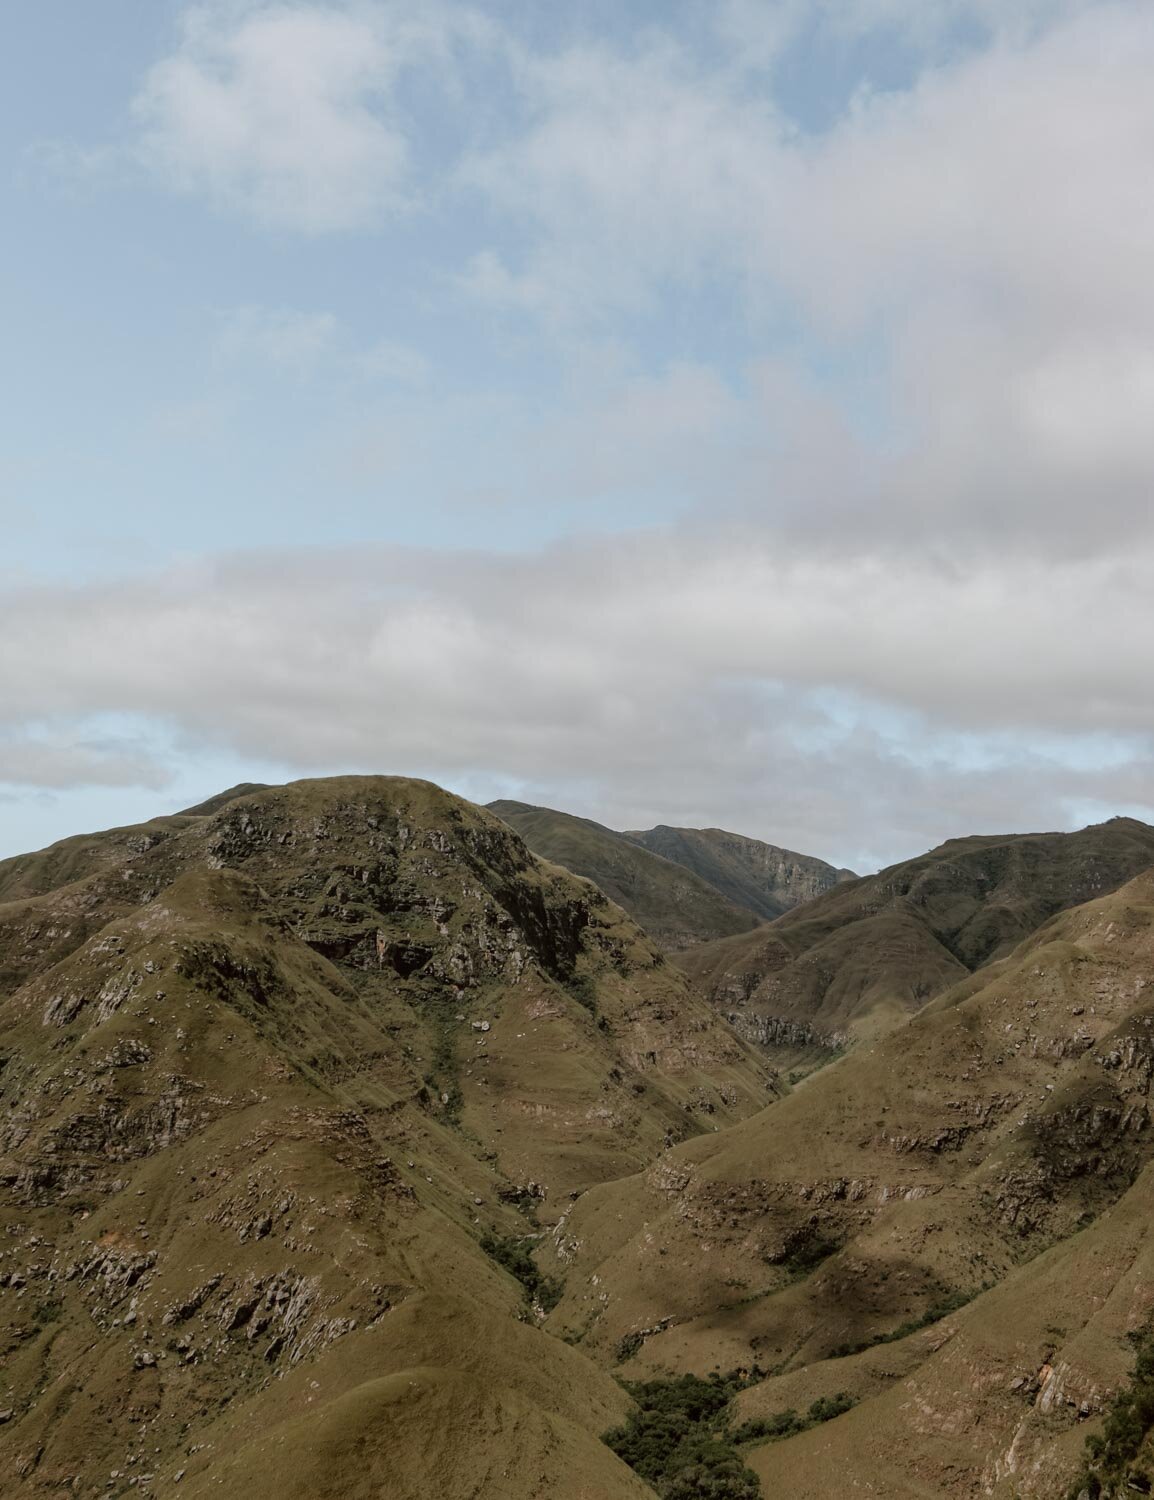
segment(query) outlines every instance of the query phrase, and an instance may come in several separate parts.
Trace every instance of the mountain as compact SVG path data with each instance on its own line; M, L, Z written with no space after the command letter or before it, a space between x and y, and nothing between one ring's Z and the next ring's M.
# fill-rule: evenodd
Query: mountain
M810 1061L892 1027L936 994L1005 953L1057 912L1108 892L1154 864L1154 829L1132 819L1118 818L1077 832L979 837L952 840L924 855L863 878L841 884L753 932L693 949L679 959L695 988L729 1018L742 1035L769 1048L777 1066Z
M858 1045L790 1090L620 907L590 882L536 857L507 822L419 780L349 777L222 794L183 814L73 839L0 864L0 1486L13 1500L52 1495L251 1495L254 1500L634 1500L871 1494L907 1500L1142 1493L1154 1459L1154 1139L1149 1112L1154 1059L1154 830L1120 819L1076 834L961 840L867 880L850 881L717 950L757 941L788 953L777 974L842 968L816 998L846 1008Z
M635 1380L664 1370L742 1369L755 1379L736 1399L739 1420L755 1423L744 1459L761 1476L764 1494L814 1499L852 1490L906 1500L929 1496L1063 1497L1081 1469L1085 1435L1100 1430L1114 1392L1128 1385L1138 1347L1150 1370L1154 1291L1154 1138L1149 1123L1154 1064L1154 874L1147 872L1106 896L1054 917L1013 949L952 986L885 1039L862 1045L788 1097L728 1129L675 1147L640 1175L588 1191L556 1228L546 1265L565 1270L566 1294L547 1325ZM1141 1472L1145 1428L1154 1412L1147 1383L1140 1405L1106 1431ZM1071 869L1115 838L1141 840L1138 828L1107 826L1071 844ZM1009 924L995 913L966 952L972 957ZM1038 844L1027 842L1016 858L1044 872ZM1123 1463L1115 1493L1148 1492L1141 1477L1128 1490Z
M0 864L0 1462L4 1495L247 1495L288 1500L496 1496L631 1500L651 1492L598 1438L632 1408L609 1371L538 1326L561 1285L537 1272L527 1252L588 1187L640 1171L670 1144L738 1122L777 1094L764 1068L626 916L590 884L538 861L502 821L421 781L351 776L217 798L188 813L74 840Z
M500 800L488 804L488 809L514 829L537 855L591 881L632 917L664 951L675 951L727 935L743 933L758 925L758 914L737 904L699 875L677 862L646 850L632 838L587 819L514 801Z
M628 832L625 837L695 873L737 905L770 920L845 881L857 878L852 871L836 868L819 859L789 851L754 839L718 829L675 828L662 825L649 830Z

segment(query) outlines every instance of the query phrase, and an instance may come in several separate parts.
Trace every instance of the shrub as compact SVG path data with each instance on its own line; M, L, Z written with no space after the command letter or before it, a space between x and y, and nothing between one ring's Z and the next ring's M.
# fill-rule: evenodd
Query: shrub
M535 1264L524 1240L516 1237L499 1238L488 1234L480 1241L482 1250L522 1284L527 1298L548 1313L557 1305L563 1294L563 1284L559 1279L545 1276Z
M567 982L567 988L575 1000L593 1015L597 1015L597 986L593 977L586 973L574 973Z
M787 1409L767 1418L753 1418L742 1424L733 1435L736 1442L751 1444L788 1437L833 1418L851 1409L856 1403L856 1399L843 1392L834 1396L819 1398L812 1403L803 1417L793 1409Z
M1120 1494L1126 1492L1149 1493L1149 1478L1143 1471L1132 1467L1148 1434L1154 1426L1154 1330L1146 1329L1136 1338L1137 1356L1129 1387L1116 1396L1107 1414L1101 1433L1088 1436L1085 1446L1085 1463L1082 1473L1069 1492L1072 1497L1087 1493L1095 1500L1097 1496Z
M787 1252L779 1263L793 1279L802 1279L810 1274L827 1259L836 1254L841 1247L839 1242L819 1234L799 1237L789 1245Z
M745 1467L728 1424L731 1398L747 1382L735 1373L725 1377L715 1374L706 1379L691 1374L667 1380L623 1384L638 1405L625 1425L606 1434L603 1440L666 1500L757 1500L761 1493L757 1477Z

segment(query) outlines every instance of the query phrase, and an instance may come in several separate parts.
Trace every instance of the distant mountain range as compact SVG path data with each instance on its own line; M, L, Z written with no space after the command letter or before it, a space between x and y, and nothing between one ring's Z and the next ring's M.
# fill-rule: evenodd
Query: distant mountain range
M954 839L922 856L827 891L757 931L687 953L680 960L698 991L724 1012L743 1035L768 1046L780 1066L889 1030L941 991L1002 956L1058 912L1111 891L1154 864L1154 830L1132 819L1119 818L1070 834L1035 834Z
M905 1500L1149 1494L1154 1406L1154 828L1123 818L1074 833L960 839L865 879L732 833L662 828L631 834L517 802L477 808L421 780L349 777L228 790L178 815L75 839L0 864L0 1486L13 1500L59 1494L287 1500L746 1500L866 1493Z
M691 870L738 905L766 919L772 919L843 882L855 879L854 871L835 868L821 860L747 837L713 828L698 829L661 826L624 835L652 852Z
M823 861L720 830L659 827L643 832L618 832L585 818L516 801L502 800L488 804L488 808L515 829L535 853L592 881L640 923L667 952L745 931L854 876Z

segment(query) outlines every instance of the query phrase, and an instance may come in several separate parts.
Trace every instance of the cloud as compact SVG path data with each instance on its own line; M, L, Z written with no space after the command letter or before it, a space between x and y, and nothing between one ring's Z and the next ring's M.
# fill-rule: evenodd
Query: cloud
M380 384L419 389L430 379L433 364L422 351L403 342L387 340L358 344L351 329L330 312L250 305L221 311L217 314L216 351L225 364L253 377L265 373L306 381L336 380L370 385Z
M847 44L879 33L903 40L930 57L955 49L960 37L1004 37L1023 41L1040 28L1093 7L1101 0L778 0L770 6L758 0L721 0L714 17L718 34L733 47L747 65L761 67L781 64L783 54L806 32L827 43Z
M443 49L453 12L433 3L419 9L369 4L269 3L243 5L218 3L194 5L185 14L178 50L152 67L134 104L142 158L159 179L179 191L203 193L223 209L239 212L264 225L316 233L352 230L409 207L413 192L408 135L393 97L399 75L418 60L426 64Z
M798 562L776 556L754 536L633 538L515 558L394 551L251 555L207 563L143 584L26 590L0 610L0 638L11 638L18 620L26 647L0 660L0 701L14 730L24 718L116 712L164 721L194 742L265 760L272 745L286 764L314 774L341 765L519 785L622 818L727 822L842 858L914 852L920 839L1024 820L1063 823L1068 800L1154 801L1154 700L1135 664L1154 653L1150 563L958 571L859 559Z
M531 247L521 266L525 298L554 278L559 299L586 286L610 306L646 296L661 283L691 284L711 275L737 276L745 294L776 311L781 294L798 299L816 324L837 335L951 296L979 310L1038 321L1062 305L1072 318L1128 315L1135 294L1146 309L1154 296L1139 272L1149 253L1154 209L1136 197L1154 108L1146 82L1154 46L1154 19L1143 5L1102 5L1024 46L1002 40L924 72L907 91L861 96L820 138L801 137L764 89L746 89L670 42L633 57L595 46L524 58L520 80L530 107L529 127L469 165L472 180L525 225ZM479 286L510 297L509 267L489 253L476 262ZM578 319L597 307L578 296L571 304Z
M428 380L432 370L432 361L422 352L413 346L395 341L381 340L356 357L357 367L366 378L385 381L411 387L422 387Z
M768 438L751 463L722 473L708 508L727 492L781 536L810 545L1005 546L1066 554L1113 547L1121 527L1148 533L1154 468L1154 394L1147 351L1154 340L1154 200L1142 190L1154 128L1154 13L1141 4L1048 5L1014 7L1034 28L997 29L985 48L955 51L900 92L863 94L820 136L801 136L763 87L750 88L667 39L634 55L595 45L522 59L527 128L467 164L466 177L523 230L517 250L476 252L465 283L477 299L534 318L568 345L627 323L652 335L688 301L719 298L751 343L749 425L762 419ZM807 426L789 431L758 396L767 369L804 404Z
M167 769L143 746L135 741L104 736L78 739L66 730L0 733L0 786L25 789L60 789L82 787L98 787L162 789L170 779Z

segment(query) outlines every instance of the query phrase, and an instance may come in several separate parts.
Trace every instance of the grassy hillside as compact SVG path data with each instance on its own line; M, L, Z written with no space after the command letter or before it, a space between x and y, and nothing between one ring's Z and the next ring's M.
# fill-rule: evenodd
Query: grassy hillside
M643 847L690 870L738 905L770 920L842 882L856 878L851 871L837 869L823 861L747 837L717 829L678 828L661 825L650 830L629 832L626 836Z
M631 1404L606 1371L538 1326L561 1287L525 1270L538 1239L584 1188L640 1169L666 1145L741 1119L773 1095L772 1080L639 930L593 887L535 859L504 823L426 783L386 778L347 778L269 789L193 813L67 843L0 867L0 1461L4 1494L249 1494L287 1500L332 1496L643 1496L645 1487L598 1439Z
M1096 1462L1116 1491L1149 1464L1143 1351L1137 1397L1109 1417L1154 1323L1154 1148L1148 1112L1154 1057L1154 873L1103 894L1128 863L1146 863L1153 831L1122 820L1076 835L964 841L821 897L760 932L796 965L863 966L866 984L814 985L819 1005L884 1009L895 969L941 991L788 1093L638 926L593 885L535 857L506 823L423 782L359 776L230 794L170 819L75 839L0 866L0 1490L10 1495L248 1494L255 1500L622 1499L700 1494L824 1497L850 1488L894 1497L1056 1497ZM1111 1435L1103 1458L1083 1446L1100 1429Z
M818 1497L851 1474L860 1487L895 1496L951 1495L1060 1496L1079 1468L1083 1441L1134 1364L1133 1341L1154 1317L1154 1151L1147 1100L1154 1069L1154 876L1147 873L1110 895L1054 918L1007 956L947 991L893 1034L822 1071L803 1089L728 1131L675 1148L640 1176L586 1193L555 1233L556 1263L566 1271L566 1293L550 1324L638 1378L659 1370L754 1369L763 1376L737 1400L745 1419L768 1423L823 1396L857 1403L833 1420L750 1448L746 1460L763 1476L765 1492Z
M674 951L731 934L747 932L758 925L758 914L737 904L703 878L674 861L648 851L628 837L586 819L518 802L499 801L488 804L489 810L513 827L535 853L593 882L635 920L664 951Z
M698 948L679 959L694 985L750 1039L769 1047L779 1067L879 1034L982 965L1005 954L1054 914L1113 890L1154 863L1154 830L1134 820L1120 818L1070 834L1014 835L953 840L920 857L836 887L755 932Z

